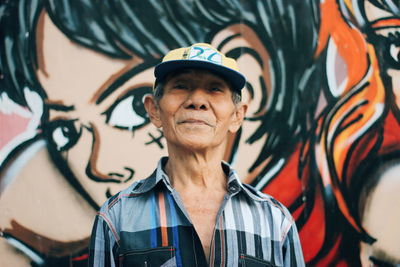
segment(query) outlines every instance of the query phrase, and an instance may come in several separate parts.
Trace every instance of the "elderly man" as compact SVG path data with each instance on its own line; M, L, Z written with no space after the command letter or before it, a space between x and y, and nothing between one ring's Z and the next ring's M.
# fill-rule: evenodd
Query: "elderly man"
M233 169L222 160L228 135L239 130L247 108L241 101L241 91L246 81L243 75L238 72L235 60L227 57L208 44L201 43L185 48L180 48L169 52L155 69L155 78L154 95L145 97L145 106L152 123L163 130L168 146L168 158L162 158L153 174L148 178L134 183L130 187L109 199L102 207L97 216L93 230L89 260L91 266L305 266L296 227L290 213L279 203L270 196L261 193L242 183Z

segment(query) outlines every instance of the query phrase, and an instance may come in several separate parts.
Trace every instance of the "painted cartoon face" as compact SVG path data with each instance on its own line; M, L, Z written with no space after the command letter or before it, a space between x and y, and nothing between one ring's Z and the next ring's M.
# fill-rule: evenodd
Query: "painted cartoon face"
M400 264L400 248L398 245L398 239L400 235L400 230L398 226L400 223L400 199L399 195L400 187L400 165L398 163L389 167L380 174L379 182L368 196L366 201L362 219L363 226L370 235L377 240L371 245L361 243L361 249L360 253L361 261L363 266L397 266ZM386 263L390 265L381 264ZM371 265L372 263L376 265Z
M160 156L165 154L164 143L161 132L150 124L143 105L144 96L152 92L153 66L136 57L130 60L117 60L78 45L72 42L55 27L47 15L43 16L42 42L38 42L39 67L38 78L47 95L45 103L49 110L48 122L44 124L43 129L47 137L51 152L60 155L83 188L99 206L111 195L128 186L125 182L146 178L151 172ZM54 162L61 167L62 162Z
M396 113L400 115L399 111L400 105L400 19L399 15L394 14L388 10L385 10L384 5L379 2L365 1L364 4L366 21L367 20L370 25L371 31L370 41L374 43L376 48L382 59L381 65L383 65L385 74L389 76L390 80L390 85L392 90ZM389 8L395 8L394 0L391 6L389 3Z
M235 132L240 125L236 125L236 112L237 108L232 99L232 92L227 82L221 78L207 71L201 70L187 70L168 78L164 88L163 95L160 101L158 110L159 118L155 124L158 127L162 127L169 146L182 147L195 150L216 147L220 146L227 137L228 132Z

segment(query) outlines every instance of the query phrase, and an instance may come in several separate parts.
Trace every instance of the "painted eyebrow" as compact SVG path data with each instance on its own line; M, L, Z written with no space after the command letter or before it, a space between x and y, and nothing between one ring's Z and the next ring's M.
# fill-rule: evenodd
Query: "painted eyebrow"
M47 107L50 109L58 111L69 112L75 110L75 106L73 105L68 106L60 104L46 104L46 108Z
M144 71L150 67L155 66L158 62L159 64L159 59L150 59L126 72L122 75L120 76L109 86L99 95L95 102L97 105L102 103L106 98L119 88L126 82L134 76L143 71Z
M400 263L399 258L394 258L382 249L376 249L368 259L374 263L380 264L378 263L383 263L395 266L397 267Z

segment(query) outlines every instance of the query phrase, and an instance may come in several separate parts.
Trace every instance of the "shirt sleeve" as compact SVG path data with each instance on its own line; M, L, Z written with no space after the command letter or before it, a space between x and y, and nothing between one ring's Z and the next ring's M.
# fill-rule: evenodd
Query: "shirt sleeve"
M283 246L284 254L284 266L294 266L301 267L305 266L305 264L302 250L297 230L295 223L293 222L292 226L291 227L284 240Z
M94 266L98 267L109 266L113 267L118 266L118 258L115 252L118 247L118 243L114 235L106 221L99 213L96 217L93 227L92 232L89 251L89 266Z

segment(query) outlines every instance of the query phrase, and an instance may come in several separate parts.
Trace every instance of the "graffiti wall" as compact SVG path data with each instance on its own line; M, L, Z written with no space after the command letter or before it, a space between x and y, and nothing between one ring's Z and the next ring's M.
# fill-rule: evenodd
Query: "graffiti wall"
M145 178L153 171L159 158L167 153L162 131L151 125L143 107L143 97L152 92L153 68L168 50L198 42L208 42L239 62L239 66L248 79L242 98L249 106L245 122L238 133L227 140L225 160L233 164L244 181L273 196L287 206L296 220L307 266L398 266L400 262L400 197L400 0L170 0L166 1L136 0L102 1L2 0L0 6L0 266L85 266L91 229L95 213L106 199L136 180Z

